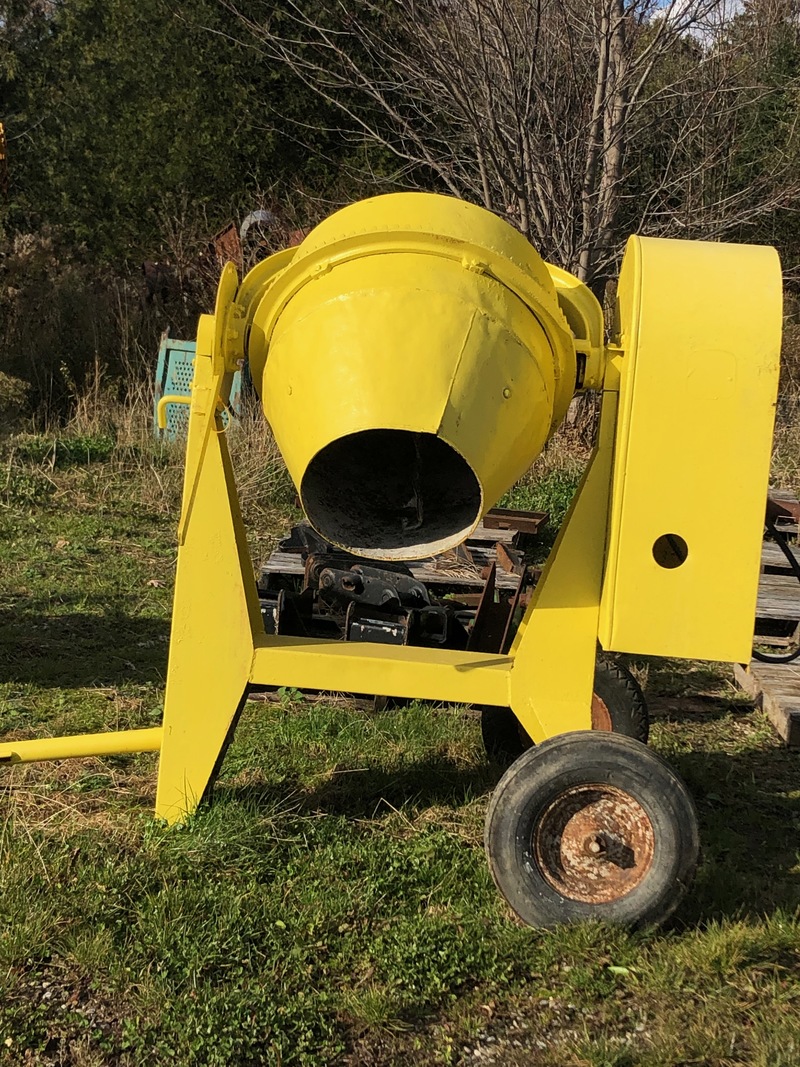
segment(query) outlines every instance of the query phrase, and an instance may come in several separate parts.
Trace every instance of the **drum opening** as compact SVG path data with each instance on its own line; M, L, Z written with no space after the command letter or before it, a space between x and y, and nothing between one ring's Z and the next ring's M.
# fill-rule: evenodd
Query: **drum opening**
M341 437L318 452L307 468L301 484L301 497L309 520L321 535L339 546L365 557L383 559L418 559L460 544L476 525L481 515L482 495L478 479L462 455L434 434L392 429L373 429Z

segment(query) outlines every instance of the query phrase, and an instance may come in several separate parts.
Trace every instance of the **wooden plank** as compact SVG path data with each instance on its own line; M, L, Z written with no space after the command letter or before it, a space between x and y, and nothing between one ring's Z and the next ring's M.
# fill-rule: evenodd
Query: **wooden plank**
M473 551L475 563L474 571L466 562L459 566L459 561L453 560L451 565L449 559L439 557L409 562L408 567L412 574L417 580L434 585L450 585L466 588L479 589L483 587L484 581L481 572L496 560L496 551L483 548ZM300 554L282 552L275 550L261 569L263 573L302 577L304 573L304 565ZM519 576L500 570L497 575L496 584L498 588L514 590L519 586ZM375 566L381 566L377 560Z
M794 490L782 488L770 487L768 491L768 497L778 502L793 504L800 507L800 500Z
M762 574L759 579L759 590L772 595L779 599L800 600L800 582L793 574Z
M734 675L736 680L739 685L751 698L756 699L760 693L760 689L754 675L748 670L747 666L740 664L734 664Z
M792 605L784 606L767 602L759 602L756 614L756 619L767 621L771 623L779 622L788 624L800 622L800 616Z
M759 587L759 601L763 601L764 604L770 604L776 607L783 606L796 609L800 601L800 597L793 593L792 591L773 586L764 585ZM800 591L800 583L795 581L796 588Z
M741 687L765 712L779 735L789 747L800 748L800 661L786 664L765 664L754 660L747 666L736 664L734 670L736 680Z
M756 619L768 620L775 622L780 622L795 623L800 621L800 613L794 604L784 604L767 600L759 600L757 604Z
M762 566L779 566L785 568L788 573L791 573L790 565L784 554L778 545L774 542L768 542L764 541L762 548ZM795 559L800 563L800 546L794 545L790 545L789 547Z
M490 528L481 523L476 528L469 537L466 542L467 546L472 549L473 544L497 543L512 544L516 537L517 531L513 529Z
M800 621L800 583L789 569L788 564L785 573L760 574L756 613L757 619ZM785 564L786 561L777 545L765 543L762 550L762 561L775 559L774 552L779 554Z

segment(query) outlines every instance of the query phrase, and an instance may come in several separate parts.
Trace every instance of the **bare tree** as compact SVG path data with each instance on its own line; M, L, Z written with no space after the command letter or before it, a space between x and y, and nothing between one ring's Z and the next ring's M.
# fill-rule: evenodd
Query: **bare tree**
M793 25L790 0L764 0L732 15L730 0L438 0L287 0L277 13L261 19L236 11L262 50L288 67L342 113L344 127L391 154L397 163L396 182L440 188L504 215L535 243L544 256L572 270L599 290L615 266L623 233L635 230L666 235L718 237L736 232L800 193L795 161L796 117L780 124L770 155L743 164L739 146L763 117L763 100L788 87L773 84L763 75L775 29ZM735 32L742 17L751 20L749 33Z

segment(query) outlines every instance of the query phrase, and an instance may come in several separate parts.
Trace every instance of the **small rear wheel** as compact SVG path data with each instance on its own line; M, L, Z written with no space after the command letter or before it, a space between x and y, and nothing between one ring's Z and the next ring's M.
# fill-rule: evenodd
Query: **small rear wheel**
M485 822L485 845L490 869L497 887L518 917L529 926L545 927L591 919L607 921L635 927L662 923L672 914L692 881L699 857L699 837L694 802L682 781L660 757L636 740L617 734L580 731L554 737L523 754L504 775L492 796Z
M611 660L598 660L595 671L592 710L592 729L622 734L646 744L649 736L649 719L646 701L641 688L632 673L619 662Z
M594 730L613 731L646 743L649 735L649 719L646 701L640 686L629 670L617 662L603 659L596 662L592 708L592 726ZM509 766L532 746L533 742L511 709L485 705L481 710L481 726L483 742L488 757L504 767Z

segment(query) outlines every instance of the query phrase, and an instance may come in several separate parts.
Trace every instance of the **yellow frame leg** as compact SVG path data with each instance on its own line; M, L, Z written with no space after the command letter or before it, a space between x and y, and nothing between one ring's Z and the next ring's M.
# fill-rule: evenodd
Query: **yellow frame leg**
M537 744L554 734L591 728L591 710L610 495L618 394L609 390L603 396L597 445L512 646L513 665L510 676L510 706L528 733Z
M156 804L156 814L172 823L196 808L209 784L246 694L253 660L253 633L261 627L259 603L225 435L217 410L217 400L224 375L216 363L219 354L214 342L214 319L204 315L199 329L188 439L183 503Z

